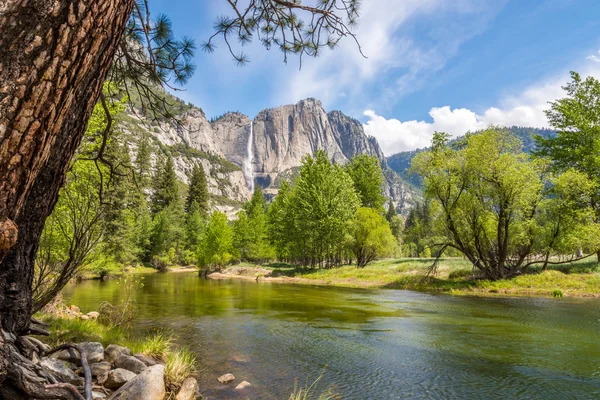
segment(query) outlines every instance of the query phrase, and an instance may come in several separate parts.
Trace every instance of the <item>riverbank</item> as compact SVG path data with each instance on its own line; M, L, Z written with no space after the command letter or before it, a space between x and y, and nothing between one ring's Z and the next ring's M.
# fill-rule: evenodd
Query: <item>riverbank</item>
M513 278L495 281L478 278L469 262L461 258L441 259L436 277L425 277L427 270L434 259L407 259L389 259L377 261L361 269L351 266L346 266L330 269L304 269L281 263L276 264L256 265L243 263L208 276L213 279L224 279L233 278L264 281L365 288L383 288L428 291L448 293L456 295L505 296L580 297L600 297L600 265L594 261L582 261L555 267L546 271L538 271Z

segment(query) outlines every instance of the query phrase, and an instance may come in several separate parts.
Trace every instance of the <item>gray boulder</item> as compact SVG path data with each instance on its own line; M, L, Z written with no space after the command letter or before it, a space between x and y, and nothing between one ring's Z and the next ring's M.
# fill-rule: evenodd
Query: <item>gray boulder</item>
M114 364L117 368L121 368L126 369L135 373L138 374L147 368L145 364L137 358L123 354L122 354L115 360Z
M142 353L137 353L132 356L134 357L141 361L147 366L152 366L160 363L160 362L153 358Z
M132 372L125 369L118 368L108 372L104 386L110 389L118 389L131 380L136 377L136 374Z
M114 363L118 357L122 354L129 355L127 356L131 355L131 351L127 348L122 346L111 344L105 349L105 354L106 360L112 363Z
M49 358L43 358L40 363L43 368L60 377L67 382L72 384L76 386L84 385L84 379L78 376L69 368L65 362L60 360Z
M165 382L164 384L165 366L160 364L148 368L125 384L118 390L112 394L109 400L163 400L166 395Z
M97 342L82 342L78 344L82 350L86 352L88 364L99 362L104 360L104 349L101 343ZM73 363L81 367L81 360L79 352L73 349L65 349L67 350L62 350L56 353L52 357L65 361Z
M192 377L189 377L184 380L180 389L178 393L175 398L175 400L194 400L196 395L196 391L198 386L196 379Z
M111 369L111 365L110 363L106 361L101 361L103 362L94 363L90 364L90 368L92 376L96 377L100 375L107 374Z

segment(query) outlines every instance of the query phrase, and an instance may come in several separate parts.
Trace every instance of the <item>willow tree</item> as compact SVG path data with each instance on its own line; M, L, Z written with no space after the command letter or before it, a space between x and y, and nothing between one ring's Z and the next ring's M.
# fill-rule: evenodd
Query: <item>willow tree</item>
M447 137L440 134L434 136L432 150L421 153L413 160L413 169L424 178L425 193L432 201L433 224L436 243L442 251L448 247L457 249L488 279L498 279L511 277L522 273L535 264L571 262L578 257L574 254L580 248L596 248L598 240L598 226L591 217L590 205L579 201L592 187L583 175L570 172L568 176L557 176L547 175L545 162L538 160L533 160L521 150L522 145L517 138L502 130L490 129L479 134L470 135L457 149L447 146ZM564 256L560 259L550 258L557 255ZM577 185L568 185L571 180Z
M123 81L131 79L141 84L148 81L169 85L171 75L175 82L185 80L193 70L186 60L190 53L189 42L176 42L171 36L163 37L150 20L146 1L138 3L134 0L76 0L68 1L5 0L0 7L0 324L5 334L0 335L0 388L4 398L79 398L77 391L67 384L46 385L48 377L38 379L36 369L23 358L14 338L40 328L31 325L31 286L34 268L34 260L44 223L54 206L71 160L81 140L94 105L100 97L103 83L111 72L111 78ZM244 44L257 37L265 47L278 47L287 59L288 54L316 56L326 46L333 47L344 36L354 37L350 29L358 14L356 1L323 1L314 6L280 0L264 1L251 1L243 8L230 1L233 17L222 17L217 24L217 32L205 45L206 50L214 50L216 38L222 37L232 53L231 38ZM249 60L246 54L237 53L233 56L240 64ZM104 156L100 150L96 157L101 162Z

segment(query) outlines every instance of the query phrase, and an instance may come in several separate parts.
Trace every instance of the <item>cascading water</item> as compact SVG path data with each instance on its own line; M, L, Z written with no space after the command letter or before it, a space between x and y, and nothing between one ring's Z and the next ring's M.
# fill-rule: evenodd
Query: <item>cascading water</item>
M246 157L244 161L244 173L247 183L249 189L252 194L254 191L254 173L252 164L253 160L253 121L251 121L249 136L247 147L247 153Z

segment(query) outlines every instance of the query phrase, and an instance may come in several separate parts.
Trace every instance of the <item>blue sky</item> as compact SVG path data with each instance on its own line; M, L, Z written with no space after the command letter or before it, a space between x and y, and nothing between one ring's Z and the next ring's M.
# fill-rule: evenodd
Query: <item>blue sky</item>
M504 125L547 126L543 111L547 102L561 96L560 86L567 82L570 69L600 77L600 0L363 0L357 35L368 58L362 58L352 41L347 41L334 51L327 51L317 59L304 58L301 71L297 59L290 58L286 66L279 51L265 51L257 42L245 47L252 61L244 67L237 67L222 42L212 55L198 50L195 58L196 74L178 96L204 109L209 117L228 111L240 111L252 117L262 109L295 102L308 96L320 99L327 110L338 109L364 122L366 132L377 137L386 155L427 145L435 129L458 135L493 124ZM194 0L180 1L152 0L152 13L166 13L172 20L176 34L192 37L200 44L210 36L215 16L231 12L225 0Z

